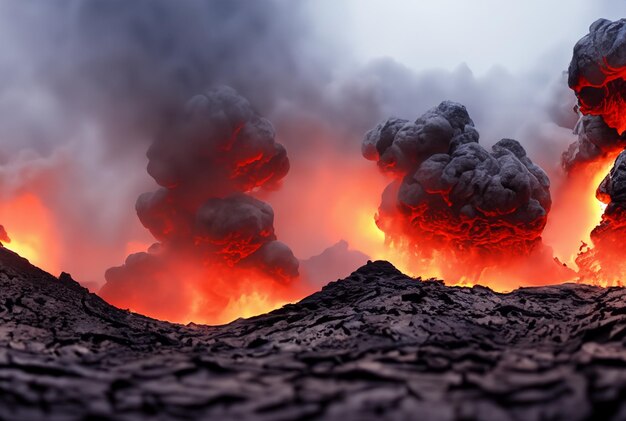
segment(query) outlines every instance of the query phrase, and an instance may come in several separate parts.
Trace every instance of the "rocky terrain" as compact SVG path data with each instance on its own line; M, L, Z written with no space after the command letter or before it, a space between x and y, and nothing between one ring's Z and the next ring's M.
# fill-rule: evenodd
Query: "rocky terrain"
M604 289L582 285L526 288L502 295L483 287L449 288L441 282L408 278L386 262L369 263L344 280L331 283L320 292L269 314L216 327L168 324L114 308L64 274L58 279L36 268L12 252L0 247L0 419L25 420L189 419L286 420L315 419L365 420L374 419L477 420L569 420L626 419L626 290L619 288Z

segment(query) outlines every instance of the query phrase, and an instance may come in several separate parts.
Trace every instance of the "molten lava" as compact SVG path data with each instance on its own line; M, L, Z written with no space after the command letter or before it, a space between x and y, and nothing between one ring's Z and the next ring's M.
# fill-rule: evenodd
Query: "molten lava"
M614 164L608 173L599 184L596 194L598 200L604 203L604 211L598 224L593 229L590 234L591 244L586 244L582 246L576 260L580 270L580 281L603 286L623 285L623 281L626 277L626 264L623 257L626 252L623 239L626 234L626 198L624 194L626 187L626 152L621 152Z
M219 262L205 261L203 265L198 265L198 259L190 259L188 254L174 253L168 257L163 256L164 250L151 250L151 253L140 253L129 256L124 266L109 269L106 274L107 282L100 292L103 298L113 301L117 306L152 317L184 323L191 322L213 324L227 323L239 317L247 317L267 312L286 304L297 300L310 291L299 290L297 286L278 283L271 277L259 270L229 267ZM129 271L137 278L128 280Z

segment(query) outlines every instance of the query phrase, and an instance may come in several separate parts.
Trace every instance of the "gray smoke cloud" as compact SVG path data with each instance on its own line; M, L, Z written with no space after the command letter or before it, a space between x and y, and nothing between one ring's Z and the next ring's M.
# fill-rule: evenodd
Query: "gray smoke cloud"
M575 93L578 100L578 108L583 115L574 129L579 138L563 153L562 161L567 172L577 165L588 163L617 153L626 146L626 104L624 75L626 75L626 18L614 22L604 19L599 19L590 26L589 33L581 38L576 44L573 50L573 56L569 66L568 85Z
M508 136L518 138L532 158L548 172L553 181L560 181L560 155L575 138L571 133L577 117L572 110L576 99L559 72L567 67L549 53L523 74L497 67L480 76L461 64L457 70L412 70L388 57L363 64L356 62L344 45L346 33L339 5L327 4L339 17L335 28L328 21L314 22L307 13L307 7L319 2L244 1L92 0L29 1L0 2L0 36L7 40L0 50L0 200L8 200L24 192L34 192L57 217L59 236L55 242L64 255L58 265L82 280L99 280L104 269L123 260L127 243L152 241L131 211L138 195L155 187L145 171L145 151L158 135L168 129L189 97L221 84L233 86L273 123L279 141L289 150L291 170L281 189L254 192L254 196L270 203L276 212L275 229L299 257L313 255L344 237L356 248L348 234L337 229L349 225L342 221L328 228L336 211L331 206L351 191L350 184L360 182L368 169L359 152L362 135L376 122L392 114L408 120L447 98L467 105L486 142ZM431 66L431 57L423 56L423 62ZM312 194L322 189L324 196Z
M165 128L174 130L170 124L190 97L211 87L223 84L233 85L268 115L285 98L306 96L325 69L319 65L315 48L304 47L309 31L301 5L271 1L254 2L236 1L227 2L147 0L129 2L117 0L60 1L2 2L0 6L0 36L9 41L0 50L0 188L0 200L8 201L26 192L35 194L58 217L55 223L61 235L55 242L63 253L59 266L71 271L77 279L99 281L105 260L110 265L123 258L127 242L150 242L129 212L139 193L152 188L152 182L143 169L146 149ZM163 182L175 172L184 171L185 165L178 162L160 163L154 159L149 172ZM215 172L205 168L204 176L220 178L223 170L215 167ZM75 258L76 244L82 244L81 258ZM262 180L270 175L255 170L255 176ZM247 176L243 173L234 183L242 183Z
M569 146L567 150L563 153L562 160L563 165L566 170L570 171L578 165L590 163L623 149L626 145L626 134L620 136L615 129L608 126L601 116L587 115L581 117L574 131L579 138Z
M298 275L298 261L288 246L277 241L274 229L274 214L271 206L245 193L255 189L272 188L288 173L289 163L284 146L275 141L273 128L270 122L255 111L249 102L231 88L221 87L192 98L185 108L155 140L148 151L148 171L162 187L155 192L142 194L138 199L136 207L139 218L159 242L140 257L129 257L125 265L106 271L107 282L99 293L112 303L125 303L129 290L146 291L162 280L161 267L174 268L182 261L208 272L228 272L229 268L261 270L278 282L289 283ZM149 314L159 314L160 307L150 307L153 298L137 293L133 304ZM205 291L220 287L219 283L200 275L200 285ZM233 275L229 282L237 284L239 275ZM171 288L175 288L175 282L170 280ZM190 307L191 303L184 303L182 307Z
M407 237L417 253L429 257L433 251L448 253L461 261L473 259L478 255L496 261L504 256L529 255L541 242L541 236L551 204L549 179L544 171L530 160L520 143L511 139L503 139L494 144L491 153L478 144L479 135L465 107L461 104L445 101L413 121L394 119L385 121L366 134L363 144L363 155L370 160L376 160L382 170L394 173L399 178L384 192L377 225L391 237Z
M578 98L581 112L586 115L596 115L601 116L608 126L617 130L618 135L626 133L626 120L624 116L626 112L626 82L623 78L626 74L626 18L613 22L606 19L598 19L589 27L589 33L579 40L574 47L573 57L569 67L569 75L568 84L575 92Z

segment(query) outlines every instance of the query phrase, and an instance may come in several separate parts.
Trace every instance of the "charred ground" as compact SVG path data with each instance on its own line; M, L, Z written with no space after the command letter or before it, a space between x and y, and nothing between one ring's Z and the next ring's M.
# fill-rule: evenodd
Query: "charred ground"
M171 325L112 307L64 274L58 279L38 269L4 247L0 251L0 419L255 419L280 420L303 419L407 419L452 420L458 419L521 420L556 419L626 419L626 289L567 284L559 286L521 289L501 295L483 287L451 288L438 281L420 281L405 276L387 262L373 262L298 303L261 316L217 327Z

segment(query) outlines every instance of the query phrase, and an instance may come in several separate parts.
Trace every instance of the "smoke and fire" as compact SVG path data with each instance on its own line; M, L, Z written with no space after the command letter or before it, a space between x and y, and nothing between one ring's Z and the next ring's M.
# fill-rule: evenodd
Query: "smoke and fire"
M626 18L614 22L604 19L599 19L590 26L590 32L579 41L574 48L574 57L569 68L569 85L575 92L578 98L581 112L586 115L600 116L609 127L616 129L618 134L624 134L626 130L626 42L624 38L626 31Z
M563 156L564 167L575 177L585 173L594 173L592 179L597 188L594 195L602 205L600 209L601 215L590 232L590 242L582 244L576 260L579 270L579 281L605 286L622 285L626 272L626 267L623 262L622 234L626 225L626 215L623 211L626 168L624 164L625 156L623 150L626 145L626 85L623 78L626 73L626 19L612 22L601 18L590 26L590 32L576 44L569 70L569 84L577 96L582 117L577 127L578 139Z
M91 0L21 8L6 4L0 10L16 13L21 27L44 28L20 39L19 50L0 58L0 71L10 75L14 61L24 64L0 96L0 224L0 241L50 272L70 271L78 279L100 285L103 269L127 260L107 271L102 297L121 307L168 320L219 323L263 312L300 298L324 283L345 275L368 258L388 260L407 273L464 285L482 283L499 290L578 279L610 286L623 278L616 242L622 229L621 163L612 164L626 144L624 21L599 20L576 46L569 74L570 92L563 81L557 94L539 95L547 86L497 70L476 78L466 65L452 72L427 71L417 74L388 58L364 66L338 62L340 49L313 49L301 6L235 0L225 3L190 0L183 6L164 0ZM387 115L411 117L448 98L468 106L485 140L513 136L493 144L482 142L464 106L446 101L416 120L390 119L367 134L362 153L380 164L378 172L357 153L364 132ZM222 88L194 97L180 113L179 104L206 86L232 85L273 122L263 119L234 90ZM161 188L148 194L152 180L138 169L148 147L148 173ZM563 155L563 169L557 166L561 153L573 138L573 128L578 138ZM289 151L292 169L284 147L275 141L274 127ZM0 28L5 39L11 36L6 18ZM582 118L571 110L576 95ZM138 218L127 211L135 201ZM554 71L542 60L538 67Z
M284 146L275 141L274 129L268 120L258 115L247 101L230 88L222 87L191 98L183 112L173 117L171 122L155 140L148 152L148 172L162 187L154 192L142 194L137 200L136 209L140 220L158 241L145 252L130 255L123 266L109 269L106 273L106 283L99 293L110 302L154 317L183 322L194 321L217 323L229 321L236 315L249 315L269 310L300 297L303 293L291 284L298 275L298 261L288 247L277 240L274 230L274 214L271 206L245 193L256 190L276 188L289 169L289 163Z
M394 175L395 179L384 191L376 223L386 234L387 242L409 254L421 270L433 268L446 280L456 283L488 282L501 288L512 287L527 279L535 279L538 283L566 279L570 272L551 259L551 253L542 243L541 236L551 204L548 178L541 168L531 162L524 149L517 141L506 139L497 142L489 153L477 143L479 136L464 106L450 102L443 102L413 122L399 119L388 119L366 134L363 145L363 155L370 160L376 160L380 169ZM527 270L519 270L524 266L538 270L532 278Z
M38 197L32 194L25 193L10 200L0 204L0 218L5 226L0 225L0 243L28 259L36 265L54 273L61 273L58 249L54 247L55 240L58 236L53 217Z

